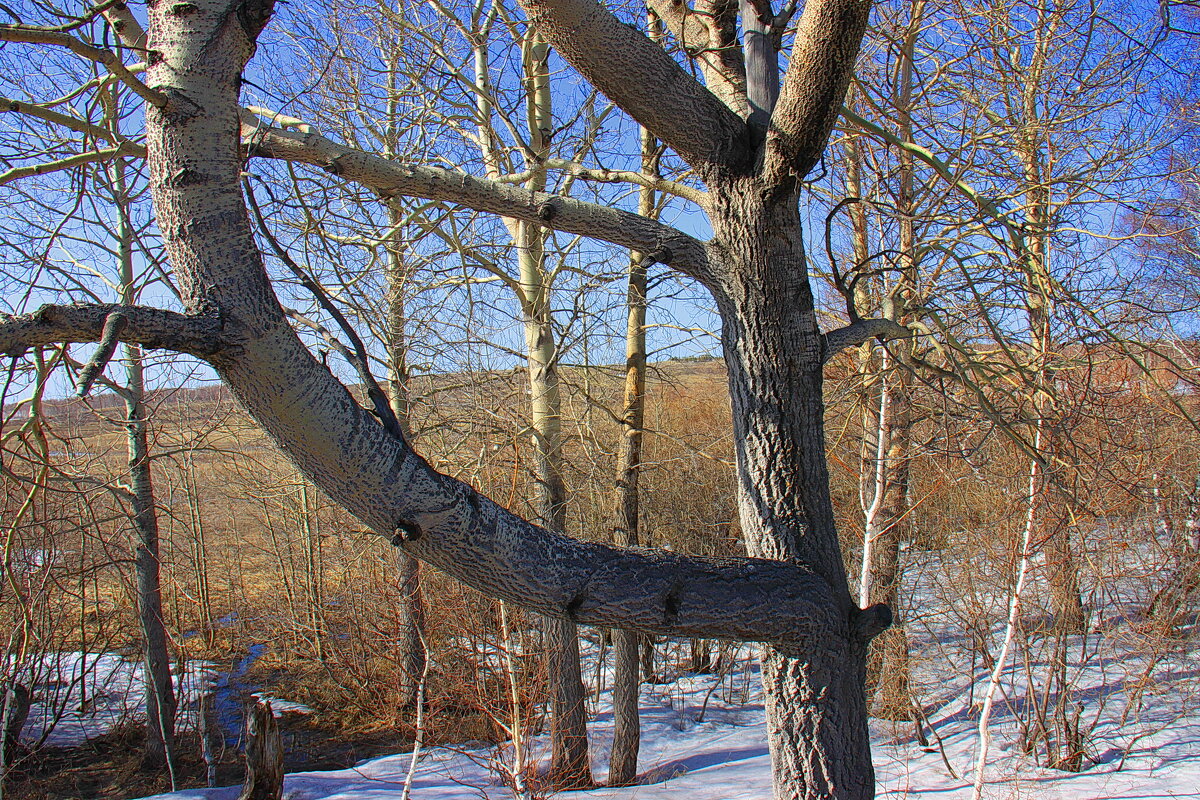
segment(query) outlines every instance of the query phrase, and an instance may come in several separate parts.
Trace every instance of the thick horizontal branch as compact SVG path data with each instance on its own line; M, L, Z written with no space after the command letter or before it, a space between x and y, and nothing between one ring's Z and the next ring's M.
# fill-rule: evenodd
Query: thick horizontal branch
M251 144L251 154L318 166L336 176L362 184L387 198L405 196L444 201L600 240L655 256L656 260L711 286L706 244L662 223L627 211L527 189L440 168L410 165L384 159L337 143L317 134L268 127L260 123L255 128L243 123L243 135Z
M687 72L663 48L636 29L621 22L597 0L519 0L531 22L553 48L589 82L656 137L667 144L702 174L706 165L736 169L749 166L751 151L748 127L742 119Z
M894 339L913 335L909 329L889 319L860 319L844 327L833 330L823 334L823 349L822 360L827 363L838 353L848 348L860 345L872 338Z
M807 0L799 22L778 102L771 117L767 138L764 178L770 186L781 186L804 177L817 162L825 147L843 101L852 75L871 7L871 0Z
M14 315L0 314L0 355L18 355L34 347L66 343L97 342L101 340L106 324L110 318L123 317L125 321L115 335L115 340L154 349L163 349L208 358L221 351L224 345L220 320L213 315L193 316L148 307L114 304L75 304L71 305L47 305L30 314Z

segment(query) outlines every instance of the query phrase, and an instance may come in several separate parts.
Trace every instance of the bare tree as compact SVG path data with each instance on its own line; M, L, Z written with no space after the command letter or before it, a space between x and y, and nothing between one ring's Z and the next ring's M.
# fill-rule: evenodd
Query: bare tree
M777 795L784 797L870 798L873 784L862 683L867 644L890 620L883 605L862 612L851 599L834 528L824 453L822 365L836 351L897 328L888 320L862 320L828 334L819 331L800 233L799 182L817 163L842 101L871 4L862 0L811 0L803 7L768 127L741 116L748 103L735 87L770 83L771 65L748 81L738 58L709 65L725 82L710 92L654 43L591 0L526 0L523 6L540 35L582 76L677 153L711 189L701 198L715 235L708 243L639 215L443 169L390 162L303 131L280 129L242 115L238 106L241 73L273 9L270 3L252 2L233 7L208 1L151 7L146 82L132 80L147 101L146 146L157 217L187 312L102 304L55 306L0 322L0 352L15 353L52 341L96 340L113 313L124 315L123 341L196 354L211 363L249 412L314 482L377 533L393 538L408 551L486 592L563 619L653 632L764 641L764 674ZM365 411L296 337L273 294L255 246L238 179L244 157L236 139L241 120L253 154L319 165L389 196L406 194L441 199L648 253L710 289L721 313L737 446L741 524L752 558L729 561L624 549L571 539L523 521L463 484L434 471L404 440ZM132 14L117 6L107 11L124 34L134 39Z

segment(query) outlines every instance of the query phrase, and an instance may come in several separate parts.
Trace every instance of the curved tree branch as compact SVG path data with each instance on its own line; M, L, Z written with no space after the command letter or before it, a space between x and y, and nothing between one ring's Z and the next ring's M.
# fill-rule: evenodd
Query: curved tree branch
M163 94L149 87L140 81L113 52L90 44L68 34L54 30L23 26L0 25L0 42L7 42L50 45L64 47L83 57L101 64L149 104L159 107L165 107L167 99Z
M804 177L818 161L836 120L853 72L871 7L871 0L807 0L798 25L779 99L770 120L763 171L764 178L770 188L784 188Z
M749 169L752 152L747 125L739 116L689 74L656 43L631 26L622 23L597 0L519 0L529 18L550 45L590 83L659 139L665 142L702 175L712 166L736 170Z
M152 68L155 85L191 99L195 112L185 115L148 111L146 128L152 192L163 238L188 308L219 309L225 339L233 344L210 361L239 401L307 477L377 534L490 596L510 600L537 611L586 623L673 634L820 645L828 637L848 637L861 626L823 579L801 564L751 559L719 559L628 549L574 540L526 522L462 482L437 472L400 437L393 436L312 356L289 325L268 280L238 185L243 160L236 139L240 69L251 53L256 29L241 26L225 0L196 0L197 9L183 25L162 2L151 7L151 42L165 57ZM404 169L405 180L435 188L450 179L471 183L471 177ZM332 162L346 169L365 169L375 163L352 154ZM496 188L483 187L482 196L495 198Z

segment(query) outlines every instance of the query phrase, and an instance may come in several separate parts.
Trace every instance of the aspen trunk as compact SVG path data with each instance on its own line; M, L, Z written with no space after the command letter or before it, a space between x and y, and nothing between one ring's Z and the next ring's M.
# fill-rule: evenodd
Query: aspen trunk
M126 365L125 418L128 474L131 509L130 520L135 536L135 564L138 619L142 635L147 723L143 766L153 769L166 766L174 779L174 731L176 704L163 611L160 573L158 517L150 464L147 412L145 405L144 369L141 348L133 344L123 347ZM134 234L124 159L117 159L113 167L112 180L118 215L117 228L121 302L129 305L137 302L133 260Z
M402 247L398 239L402 215L397 207L389 205L389 222L393 238L388 242L387 291L387 310L388 398L392 411L409 441L414 441L410 409L407 320L405 296L409 274ZM419 561L400 550L397 556L397 577L399 589L398 610L399 625L396 656L400 672L399 695L398 700L401 708L411 707L416 701L422 677L426 672L428 657L425 641L426 615Z
M621 434L618 445L613 540L620 546L636 546L640 544L639 523L639 486L642 442L644 434L646 366L647 261L645 253L631 252L626 305L627 312L624 405L621 417ZM613 630L614 677L612 695L614 730L610 761L609 784L615 786L631 784L636 777L640 738L640 718L639 714L640 676L639 652L643 637L635 631ZM641 133L642 170L648 174L656 174L658 167L653 137L643 129ZM654 216L654 192L645 186L639 190L639 213L648 217ZM659 25L652 17L650 24L652 36Z
M176 104L148 112L146 137L156 209L186 305L206 331L208 312L219 312L222 336L237 344L210 357L242 403L313 481L379 533L412 522L427 534L404 543L406 548L491 593L567 619L634 626L648 632L767 641L764 675L777 797L864 800L874 795L863 681L867 641L888 622L885 608L860 614L850 596L833 521L823 433L822 366L829 342L819 331L801 236L798 180L814 163L843 92L870 4L843 0L828 7L835 44L782 90L792 101L760 179L741 155L741 138L698 144L682 153L723 163L703 168L716 243L701 248L707 255L703 274L721 312L737 449L740 519L749 550L758 560L730 562L673 554L632 552L558 536L524 522L432 468L368 415L305 350L289 327L266 281L236 182L245 158L236 146L238 70L248 59L271 4L246 3L235 18L227 6L203 1L181 23L164 3L151 6L151 45L161 54L146 76ZM795 93L810 83L821 88L814 102L796 102ZM653 245L652 240L620 238L623 247ZM587 26L601 9L574 21ZM671 247L690 247L686 239L671 238ZM639 107L651 119L654 107Z
M782 800L834 797L864 800L874 794L874 776L866 730L865 665L868 636L859 629L836 537L825 455L822 385L823 346L816 323L811 289L806 278L798 212L787 200L764 206L753 182L730 181L715 188L715 233L729 248L730 269L722 273L718 301L724 325L722 335L732 406L739 489L739 515L749 555L761 558L802 561L821 577L845 612L845 625L802 648L767 645L762 649L763 677L776 796Z

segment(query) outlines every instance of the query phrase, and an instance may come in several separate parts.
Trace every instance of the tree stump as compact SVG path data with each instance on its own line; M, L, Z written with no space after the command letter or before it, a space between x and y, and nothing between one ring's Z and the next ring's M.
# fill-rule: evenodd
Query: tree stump
M269 702L256 699L249 709L246 724L247 742L245 751L246 759L246 781L237 800L281 800L283 779L283 747L278 725Z
M32 695L29 689L20 683L14 683L6 690L2 705L3 713L3 759L0 765L6 768L12 764L15 757L21 731L28 716L32 701Z

